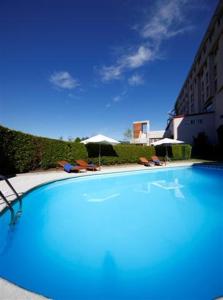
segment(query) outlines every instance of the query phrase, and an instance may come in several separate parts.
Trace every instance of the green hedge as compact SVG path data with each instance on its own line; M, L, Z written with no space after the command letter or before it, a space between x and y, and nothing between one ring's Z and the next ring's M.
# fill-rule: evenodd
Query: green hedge
M186 144L180 145L182 144L171 145L172 151L172 156L173 160L187 160L191 158L191 151L192 147L190 145Z
M129 145L123 144L113 146L109 145L101 145L101 163L104 165L122 164L131 163L136 163L139 161L139 157L145 157L148 159L150 159L152 155L155 155L155 148L150 146L144 146L128 144ZM98 159L99 145L97 144L92 144L94 143L86 145L88 152L89 159L95 163L98 163Z
M148 146L130 145L117 145L113 147L119 157L120 163L136 163L139 161L139 157L146 157L147 159L151 159L151 156L155 155L155 148L152 146Z
M164 157L166 156L166 152L168 153L168 157L169 157L173 160L187 160L191 158L191 151L192 147L188 144L174 144L176 145L171 145L166 147L162 145L158 146L155 147L156 152L157 156L165 158Z
M66 160L70 162L74 162L77 159L87 159L88 157L86 149L84 145L80 143L71 142L67 142L56 140L49 140L49 139L43 143L42 157L40 163L40 167L44 169L47 169L52 167L56 167L58 159L59 160Z
M87 159L88 155L85 147L82 143L67 142L51 139L39 137L34 136L17 131L11 130L7 128L0 126L0 173L24 172L32 170L39 168L48 169L46 168L56 167L57 161L63 159L73 162L76 159L82 158L83 159Z

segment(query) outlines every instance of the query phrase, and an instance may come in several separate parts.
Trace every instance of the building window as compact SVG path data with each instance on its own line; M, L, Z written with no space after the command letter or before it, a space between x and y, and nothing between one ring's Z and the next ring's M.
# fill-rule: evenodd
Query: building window
M206 85L208 83L208 79L209 75L207 71L206 76Z
M142 128L141 126L142 133L147 133L147 123L142 123Z
M202 94L202 100L204 103L204 94Z
M209 86L207 86L206 89L206 96L208 99L209 95Z
M212 32L209 37L209 43L213 42L212 41L212 38L213 34Z
M213 103L209 103L205 110L207 112L212 112L213 110Z
M192 126L193 125L195 124L195 120L191 120L190 122Z
M204 69L204 67L202 67L200 73L200 77L203 77Z
M214 65L214 77L217 77L217 65Z
M217 79L215 79L214 84L214 88L215 94L217 91L217 87L218 83L217 85Z
M202 119L198 119L197 122L197 124L202 124L203 122L203 120Z
M216 57L218 53L218 44L214 51L214 56Z

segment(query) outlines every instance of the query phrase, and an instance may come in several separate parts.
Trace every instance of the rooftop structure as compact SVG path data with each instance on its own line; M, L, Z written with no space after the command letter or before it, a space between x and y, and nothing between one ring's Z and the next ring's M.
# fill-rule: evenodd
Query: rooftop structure
M163 138L164 132L164 130L154 131L150 131L150 123L147 119L146 121L137 121L133 122L133 131L131 143L136 144L146 145L150 145L151 143Z

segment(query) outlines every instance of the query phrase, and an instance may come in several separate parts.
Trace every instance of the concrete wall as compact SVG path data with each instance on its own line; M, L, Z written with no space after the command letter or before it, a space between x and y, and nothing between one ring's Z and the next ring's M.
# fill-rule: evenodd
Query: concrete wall
M183 119L178 126L177 131L178 139L181 140L185 141L187 143L193 144L194 139L199 133L204 132L208 137L210 143L215 144L217 141L217 136L215 128L214 116L215 115L211 113L209 114L190 116L188 116Z
M192 144L193 144L194 139L199 133L204 132L208 137L209 141L213 144L217 142L217 136L215 128L215 115L212 113L207 113L209 114L195 115L187 116L173 119L172 133L175 139L181 140L187 143Z
M179 136L178 131L179 126L180 126L183 121L184 117L176 117L178 118L174 118L173 121L172 134L174 139L180 140L184 141L182 137L182 133L181 136Z

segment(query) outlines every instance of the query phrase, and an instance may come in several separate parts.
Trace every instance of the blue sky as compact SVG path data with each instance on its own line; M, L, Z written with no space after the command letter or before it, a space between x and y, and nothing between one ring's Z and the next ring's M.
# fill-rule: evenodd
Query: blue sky
M179 91L190 67L197 49L217 4L217 0L113 0L109 1L101 0L19 0L0 0L0 119L0 124L33 134L57 138L61 136L66 137L89 136L100 133L121 139L125 130L131 127L132 121L148 119L151 121L151 130L165 129L168 113L172 108Z

